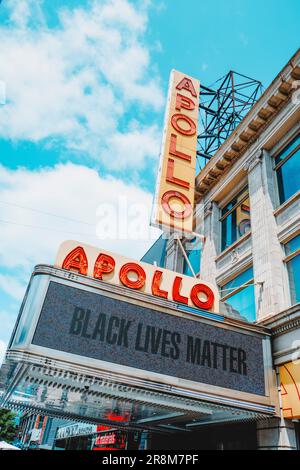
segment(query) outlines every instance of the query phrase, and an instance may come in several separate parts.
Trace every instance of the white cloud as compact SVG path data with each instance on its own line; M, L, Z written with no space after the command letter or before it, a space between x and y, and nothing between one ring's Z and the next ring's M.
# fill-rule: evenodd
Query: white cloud
M15 299L21 301L25 293L26 288L25 284L18 281L16 277L18 276L5 275L0 273L0 289L7 293L8 294Z
M158 76L153 71L148 50L144 43L143 35L147 26L147 2L131 3L127 0L95 0L80 8L72 9L66 7L59 12L59 24L49 29L43 14L43 2L17 0L11 0L7 3L11 13L11 24L0 27L0 79L6 83L6 105L1 108L0 136L14 140L26 140L54 145L62 142L65 148L79 151L102 162L109 168L143 166L147 158L155 158L158 154L161 135L153 120L145 125L137 123L131 116L148 111L156 113L164 103ZM131 143L133 139L137 142L137 153ZM113 158L110 151L112 144L114 153ZM133 105L136 113L131 113Z
M0 340L0 367L2 363L4 358L7 346L7 345L4 341Z
M1 233L0 256L0 268L5 270L0 275L0 357L6 347L3 340L8 341L15 321L20 303L34 265L42 263L53 264L57 250L61 242L67 239L74 239L137 259L143 255L160 234L159 230L148 227L152 202L152 195L144 190L115 178L109 177L103 178L94 170L81 165L68 164L59 164L55 167L32 171L25 169L11 170L0 166L0 229ZM10 296L3 298L3 292Z
M119 169L123 169L127 167L131 167L137 170L141 169L145 158L150 158L153 154L153 149L157 147L157 155L160 138L157 135L157 130L155 126L144 128L141 129L137 124L131 126L127 133L117 132L108 137L109 148L104 151L103 154L105 161L109 162L109 168L113 170Z
M19 305L15 304L17 303L11 303L13 304L9 304L4 308L6 309L0 309L0 318L1 330L0 339L6 343L4 344L8 343L8 342L10 338L18 315L19 309Z
M58 165L54 168L46 168L34 171L24 169L10 170L0 166L0 226L1 230L0 265L4 267L17 278L17 285L9 285L10 277L4 275L0 277L0 286L7 291L15 290L16 295L21 295L22 283L27 282L34 265L38 263L53 263L58 246L64 239L75 239L138 259L143 255L159 234L158 230L149 228L149 224L152 201L152 195L144 190L112 177L103 178L95 171L84 166L68 163ZM105 224L109 226L108 230L104 231Z
M34 265L41 263L53 264L57 250L61 242L67 239L74 239L137 259L143 255L159 235L159 230L148 227L152 202L152 194L116 178L109 177L103 178L94 170L81 165L68 163L33 171L23 169L13 170L0 166L0 230L1 234L0 255L0 269L4 270L0 275L0 356L4 354L5 344L11 334L21 300ZM3 292L10 296L3 296Z
M0 333L0 366L4 358L7 346L13 330L18 313L18 307L15 305L9 305L4 309L0 309L0 326L1 324Z

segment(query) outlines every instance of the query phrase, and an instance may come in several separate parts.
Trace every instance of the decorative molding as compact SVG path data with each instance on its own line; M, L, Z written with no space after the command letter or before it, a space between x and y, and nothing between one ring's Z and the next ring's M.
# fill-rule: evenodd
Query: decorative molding
M230 252L234 250L237 250L239 246L243 244L244 241L251 237L251 230L248 232L247 232L241 237L231 245L220 253L220 254L216 256L215 261L216 262L220 261L223 257L224 257Z
M300 328L300 318L293 320L286 321L288 322L284 324L279 326L276 328L271 328L272 330L272 336L278 336L289 331Z
M300 328L300 302L299 304L294 305L288 309L284 310L284 311L269 317L268 318L256 323L260 326L264 326L270 329L272 333L272 337L278 336L286 333L293 330Z
M222 286L238 275L252 265L252 255L248 253L239 260L237 262L235 266L230 265L226 266L226 269L219 273L216 278L216 283L220 286Z
M289 223L280 228L278 232L278 238L280 243L285 243L287 242L296 236L300 233L300 219L298 215L297 218L292 219Z
M246 163L244 166L244 170L250 173L257 165L262 164L263 159L264 155L263 149L259 149L258 151L254 153Z
M300 199L300 190L298 191L286 201L278 207L273 211L274 216L276 217L282 212L286 209L296 201Z
M240 256L239 250L237 249L233 249L231 253L230 252L231 256L231 260L232 264L233 264L239 260Z
M212 214L213 210L213 205L212 201L209 201L204 208L204 217L206 217Z

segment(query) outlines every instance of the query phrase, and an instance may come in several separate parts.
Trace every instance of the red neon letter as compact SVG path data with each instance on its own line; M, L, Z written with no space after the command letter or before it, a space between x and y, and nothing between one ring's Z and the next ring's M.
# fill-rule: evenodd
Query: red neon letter
M191 299L195 306L202 309L208 310L212 308L214 301L214 294L212 290L207 286L203 284L196 284L192 289L190 295ZM199 292L200 293L204 293L206 295L207 299L206 301L201 301L198 297Z
M177 139L177 135L175 134L171 134L170 138L170 142L169 153L170 154L174 156L178 157L185 160L189 162L191 162L191 156L182 152L178 151L176 148Z
M119 278L123 285L132 289L140 289L144 286L146 277L146 273L142 267L135 263L127 263L122 266L122 267L119 274ZM139 279L135 280L131 280L128 278L128 274L131 270L132 271L136 273Z
M193 136L196 132L196 126L193 120L189 117L184 115L185 114L177 113L179 114L174 114L171 119L171 123L174 129L179 133L183 135L189 136ZM189 127L188 129L185 129L179 125L178 121L182 121L181 120L186 122Z
M172 292L173 300L184 304L188 304L188 298L184 296L181 295L180 292L182 277L178 276L176 276L174 280Z
M176 89L180 90L184 89L190 92L192 96L197 97L197 95L193 84L191 80L190 79L185 77L180 82L176 87Z
M164 298L168 298L168 292L160 289L160 287L159 287L163 272L158 270L156 270L153 277L152 284L152 294L156 296Z
M94 272L93 274L94 278L102 280L102 274L107 274L112 273L115 267L115 260L110 256L106 254L100 253L96 260L94 267Z
M179 111L181 111L181 108L183 108L191 111L195 109L195 104L193 100L179 93L177 93L176 98L176 105L175 109Z
M188 217L192 212L193 209L191 203L187 197L183 194L178 191L173 190L167 191L163 194L163 195L161 199L163 210L173 218L184 219ZM181 212L176 211L170 207L170 206L169 202L171 198L178 198L185 205L185 209Z
M180 179L174 176L174 160L170 158L168 158L167 170L166 181L167 181L176 185L189 189L190 185L190 183L186 181Z
M78 247L74 248L66 257L64 261L63 260L62 268L68 270L75 270L79 272L79 274L86 275L87 275L88 265L88 263L86 255L84 250L82 247L78 246Z

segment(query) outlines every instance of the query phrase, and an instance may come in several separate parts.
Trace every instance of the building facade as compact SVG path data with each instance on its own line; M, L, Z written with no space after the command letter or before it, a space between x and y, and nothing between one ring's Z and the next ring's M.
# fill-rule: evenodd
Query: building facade
M31 411L25 411L20 417L18 431L18 443L23 450L30 449L38 449L51 450L53 449L58 428L62 426L66 426L66 423L70 423L70 421L45 415L36 414Z

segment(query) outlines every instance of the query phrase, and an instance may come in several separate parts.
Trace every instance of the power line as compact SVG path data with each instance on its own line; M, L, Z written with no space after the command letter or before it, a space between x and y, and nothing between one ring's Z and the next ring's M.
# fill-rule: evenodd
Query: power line
M18 226L22 226L22 227L35 229L44 230L60 233L75 235L85 236L99 239L94 235L88 233L74 232L54 229L50 227L44 227L27 224L24 224L11 221L4 220L0 219L0 223L1 223Z
M0 200L0 203L16 207L23 209L32 211L50 216L66 220L73 222L82 224L90 226L94 226L95 225L84 221L80 221L69 217L59 215L33 208L32 208L18 204Z

